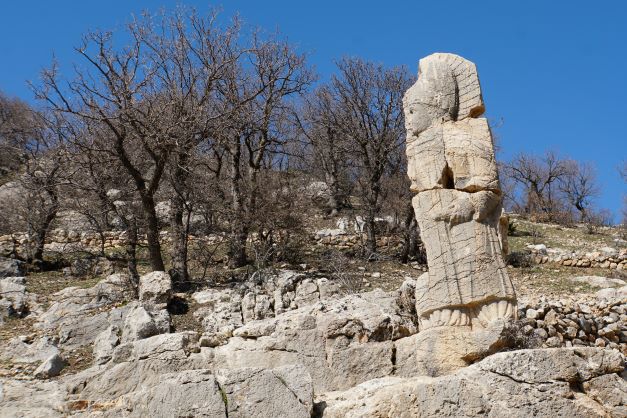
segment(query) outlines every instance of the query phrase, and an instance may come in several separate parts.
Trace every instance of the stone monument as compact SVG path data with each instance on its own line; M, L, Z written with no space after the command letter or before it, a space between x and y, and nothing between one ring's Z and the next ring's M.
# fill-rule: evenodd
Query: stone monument
M418 279L416 285L416 308L422 333L426 330L438 328L437 335L464 351L457 340L469 341L468 332L489 329L495 321L501 323L516 316L516 295L503 260L498 230L502 207L502 199L491 133L487 120L481 117L485 110L476 67L472 62L454 54L436 53L420 60L417 81L406 93L403 99L407 137L408 174L414 194L413 204L427 254L429 271ZM470 345L462 356L469 360L477 347Z

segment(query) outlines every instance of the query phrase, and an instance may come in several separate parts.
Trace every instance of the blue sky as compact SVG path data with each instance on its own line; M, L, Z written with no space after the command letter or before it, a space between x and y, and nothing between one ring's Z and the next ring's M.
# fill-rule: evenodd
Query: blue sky
M334 60L346 55L362 57L389 65L405 64L415 73L419 58L434 52L454 52L474 61L478 66L489 118L499 122L496 130L505 159L521 150L540 154L550 148L578 160L596 162L603 193L597 204L618 213L627 188L618 176L616 166L627 157L627 1L536 0L514 1L348 1L234 1L210 2L206 1L126 0L90 1L47 0L35 1L4 1L0 13L0 90L31 101L32 96L24 80L36 81L41 68L50 64L53 52L64 68L77 59L71 48L79 43L81 34L90 28L113 29L124 24L132 13L184 4L207 10L211 6L222 6L224 18L238 12L246 23L272 31L277 28L302 50L311 52L311 60L323 79L334 71Z

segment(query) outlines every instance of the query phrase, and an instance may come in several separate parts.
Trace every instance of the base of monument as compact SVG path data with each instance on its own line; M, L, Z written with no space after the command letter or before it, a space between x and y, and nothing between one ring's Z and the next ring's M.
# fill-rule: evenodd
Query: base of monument
M507 348L510 343L507 330L508 321L500 319L491 322L484 328L474 329L469 326L449 326L430 328L412 336L396 341L396 374L405 377L423 375L435 377L451 373L485 357Z

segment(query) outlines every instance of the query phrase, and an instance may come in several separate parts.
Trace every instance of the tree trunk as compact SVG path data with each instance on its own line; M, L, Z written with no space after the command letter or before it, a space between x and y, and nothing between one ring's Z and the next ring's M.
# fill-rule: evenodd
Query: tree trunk
M330 210L330 215L333 216L337 215L341 208L341 203L339 187L339 183L335 174L333 173L325 173L326 183L329 188L329 198L327 204Z
M247 261L246 256L246 243L248 235L245 223L244 215L243 198L241 191L241 169L240 165L241 151L239 144L239 138L236 139L237 144L231 148L230 186L231 190L231 207L232 211L230 244L229 255L229 265L234 268L240 267L245 265Z
M173 173L172 177L173 195L170 200L170 224L172 236L172 266L170 274L174 283L179 286L189 282L189 277L187 261L188 256L187 229L184 221L185 201L182 191L186 190L187 168L187 153L181 153L178 157L178 163Z
M40 226L35 233L35 239L33 253L31 262L37 264L43 264L43 257L45 241L49 228L52 222L56 216L56 208L48 212L43 222Z
M31 262L41 265L43 264L43 256L46 237L52 222L56 217L58 210L58 197L53 185L50 184L50 178L45 187L46 192L51 200L51 206L49 207L45 216L37 231L35 231L35 244Z
M154 199L153 197L144 192L141 196L142 208L144 214L147 240L151 267L152 271L165 271L164 265L161 252L161 248L159 238L159 230L158 219L156 213Z
M366 257L369 259L376 257L377 248L376 237L376 222L375 220L377 212L377 207L379 192L379 186L377 181L371 181L369 190L366 195L367 212L366 215L365 224L367 235L366 249L367 251Z
M370 212L366 215L365 224L367 234L366 249L367 253L366 255L369 259L376 255L377 246L376 243L376 225L374 213Z
M406 208L405 217L403 224L404 228L404 236L403 251L401 255L401 262L405 264L408 262L411 257L418 257L420 240L418 232L418 228L413 207L410 202Z
M126 246L127 266L131 279L133 291L138 298L139 274L137 268L137 263L136 252L138 240L138 230L135 218L131 218L127 223L127 229L128 241Z

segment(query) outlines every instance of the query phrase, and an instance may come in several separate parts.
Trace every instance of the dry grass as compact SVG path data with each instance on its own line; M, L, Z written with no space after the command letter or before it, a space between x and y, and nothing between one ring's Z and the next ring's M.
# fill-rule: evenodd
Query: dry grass
M520 251L525 249L527 244L544 244L550 248L560 248L572 251L593 251L603 247L611 247L619 249L627 247L627 242L621 239L621 232L619 228L602 228L599 233L589 234L586 227L582 226L567 227L551 224L539 224L520 219L513 220L516 230L516 235L508 237L510 247L510 251Z

